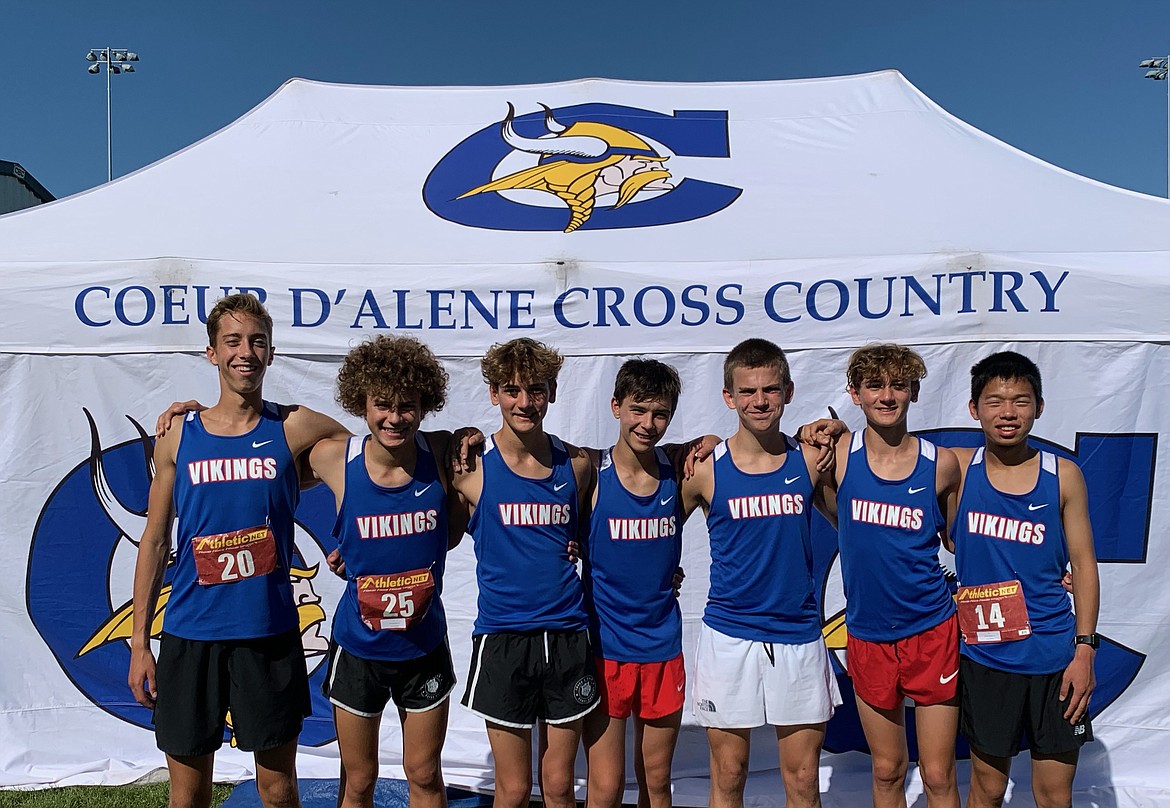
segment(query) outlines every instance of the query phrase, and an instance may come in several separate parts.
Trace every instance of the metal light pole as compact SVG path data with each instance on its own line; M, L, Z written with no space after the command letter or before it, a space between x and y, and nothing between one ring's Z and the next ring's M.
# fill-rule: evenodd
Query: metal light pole
M1167 143L1168 165L1168 178L1167 195L1170 199L1170 81L1168 81L1168 66L1170 66L1170 56L1165 57L1157 57L1143 60L1138 66L1147 69L1145 78L1167 82Z
M139 61L139 56L135 53L126 49L109 48L90 49L85 58L92 63L87 69L90 74L99 74L104 63L106 68L107 112L107 181L112 181L112 127L110 74L135 73L134 66L130 63Z

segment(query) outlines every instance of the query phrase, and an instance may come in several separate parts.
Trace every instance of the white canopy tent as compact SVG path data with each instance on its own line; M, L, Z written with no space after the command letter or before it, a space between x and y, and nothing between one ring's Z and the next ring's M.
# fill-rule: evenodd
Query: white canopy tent
M452 372L449 406L427 423L436 428L497 425L478 373L477 357L494 342L527 335L553 343L569 357L548 425L570 441L598 447L613 442L607 394L619 363L632 354L657 356L678 366L686 387L669 439L735 427L720 397L722 353L745 336L767 336L790 350L798 394L784 421L792 427L833 406L854 424L858 419L842 388L849 350L874 340L913 343L932 370L911 422L944 442L970 440L965 369L982 355L1007 345L1036 358L1045 374L1047 409L1035 436L1080 461L1089 483L1103 584L1095 743L1084 751L1077 796L1108 806L1170 801L1170 776L1157 763L1170 739L1170 599L1152 572L1170 563L1165 447L1156 439L1170 427L1163 401L1170 385L1170 203L1087 180L1032 158L950 116L893 71L858 76L782 82L683 85L592 80L516 87L418 88L340 86L293 80L234 124L173 156L98 189L0 219L0 384L8 404L0 413L1 509L10 563L0 575L0 635L11 656L0 672L0 786L130 781L162 765L143 710L128 695L124 622L148 473L138 430L175 398L215 399L217 382L199 353L207 341L200 319L220 295L245 288L263 297L276 321L277 363L269 374L267 395L339 414L331 396L337 358L368 334L405 330L433 346ZM831 727L822 769L827 804L851 805L868 793L868 764L848 705ZM444 763L449 783L490 788L491 768L482 723L454 705ZM457 671L466 671L476 587L469 541L451 555L445 596ZM299 581L310 668L320 679L321 644L339 590L321 573ZM707 538L696 518L687 525L684 650L691 652L706 590ZM706 742L687 716L676 764L678 802L705 801ZM301 505L298 547L308 570L331 548L329 498L314 490ZM337 750L320 696L300 761L302 776L334 776ZM774 745L764 733L756 740L749 800L776 804ZM826 526L818 553L826 622L840 609L839 579ZM218 777L246 777L250 758L227 748L216 760ZM388 776L400 772L396 721L386 719L382 754ZM1025 765L1012 802L1029 804Z

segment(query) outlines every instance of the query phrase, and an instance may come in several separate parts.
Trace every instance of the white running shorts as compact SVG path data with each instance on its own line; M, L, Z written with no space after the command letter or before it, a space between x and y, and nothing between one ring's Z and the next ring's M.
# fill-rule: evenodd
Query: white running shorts
M693 692L693 709L700 726L730 729L750 728L765 725L787 726L828 722L842 699L823 638L804 644L769 643L739 639L720 633L703 623L699 634Z

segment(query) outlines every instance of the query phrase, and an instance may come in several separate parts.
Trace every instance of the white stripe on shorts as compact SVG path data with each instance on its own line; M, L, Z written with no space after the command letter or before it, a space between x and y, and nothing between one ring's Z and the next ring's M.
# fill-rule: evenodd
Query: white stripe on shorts
M782 726L823 723L829 720L842 700L823 639L804 644L765 643L730 637L702 624L698 641L692 697L694 713L700 726L726 729L755 727L767 724Z

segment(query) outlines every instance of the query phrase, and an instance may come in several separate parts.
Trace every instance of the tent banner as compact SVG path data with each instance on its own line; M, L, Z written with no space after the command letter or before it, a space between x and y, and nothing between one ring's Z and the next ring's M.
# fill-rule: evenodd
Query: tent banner
M0 415L0 441L9 469L0 499L5 564L0 570L0 616L7 657L0 673L0 786L129 782L165 765L152 736L150 711L134 703L127 686L129 615L136 546L146 515L153 420L172 400L194 398L212 404L218 392L215 370L198 353L0 356L0 384L9 397ZM1158 572L1170 566L1168 449L1159 436L1170 431L1170 411L1162 405L1170 370L1170 346L1158 344L1034 341L990 344L935 342L919 346L929 370L910 425L941 445L971 445L982 438L967 410L969 365L993 350L1008 346L1035 358L1045 373L1045 410L1034 429L1034 444L1078 462L1086 478L1102 587L1097 687L1091 704L1096 741L1085 748L1077 781L1077 805L1152 805L1170 786L1162 760L1170 742L1170 594ZM333 496L321 487L304 492L297 514L296 555L292 576L313 692L313 712L301 736L300 775L336 777L338 759L329 703L320 693L329 628L343 585L323 563L332 546ZM844 666L843 599L835 533L818 517L814 533L814 564L824 632L846 701L829 725L821 770L827 805L853 805L869 799L869 760ZM493 772L483 722L457 705L468 667L477 590L470 537L449 555L443 595L458 678L443 761L448 783L491 789ZM548 420L549 430L584 446L609 447L617 436L608 395L625 353L568 357ZM722 402L721 354L654 353L679 367L684 393L667 440L735 431L735 416ZM849 348L793 349L789 355L797 393L783 420L789 430L834 408L855 428L861 417L843 390ZM362 421L341 414L333 400L337 360L278 355L265 383L269 399L302 403L338 417L356 432L366 428ZM423 424L426 429L473 424L490 433L499 424L473 358L447 355L444 360L452 378L448 406ZM684 649L690 675L708 581L709 552L701 513L685 524ZM706 805L707 748L688 701L675 769L676 803ZM761 729L754 739L749 803L780 805L774 736ZM401 732L392 710L383 720L380 752L384 776L401 776ZM217 778L250 777L252 758L232 748L230 725L216 763ZM1013 804L1030 805L1027 763L1021 759L1014 768ZM967 748L960 741L960 780L968 777ZM911 801L922 789L916 774L910 780ZM277 343L290 333L286 324L277 328Z
M0 301L0 320L7 324L0 350L23 352L131 353L197 350L206 344L204 322L216 299L243 291L260 297L274 317L281 352L339 355L358 339L377 333L412 333L446 356L477 356L492 343L523 335L552 342L569 354L584 355L636 350L701 352L725 349L758 328L788 347L851 346L887 333L911 343L1027 338L1064 340L1153 338L1165 310L1154 288L1170 281L1156 273L1165 255L1136 253L1104 257L1071 255L893 256L858 259L781 260L670 265L654 264L609 265L582 261L554 261L542 266L264 266L162 259L58 266L15 266L9 273L10 284ZM38 325L53 322L51 332Z

